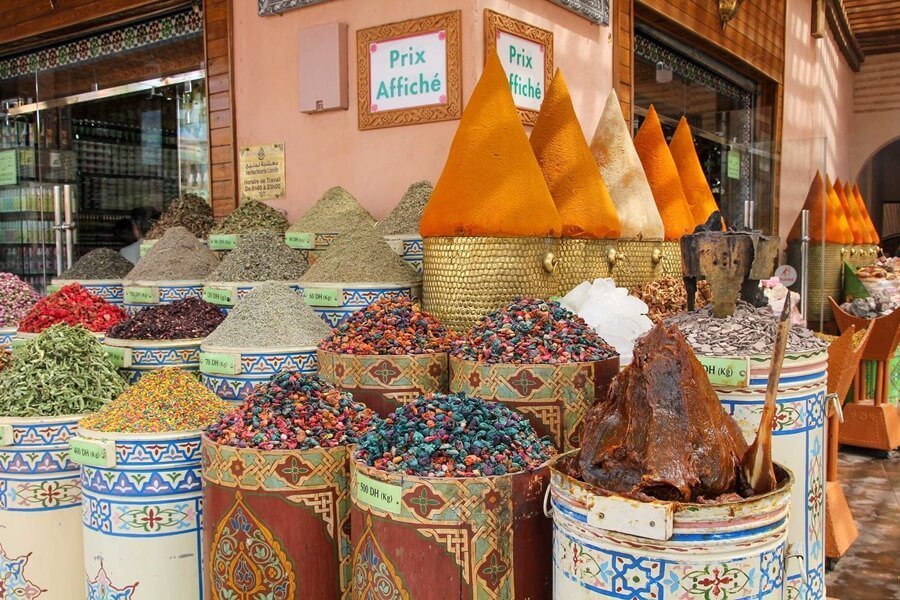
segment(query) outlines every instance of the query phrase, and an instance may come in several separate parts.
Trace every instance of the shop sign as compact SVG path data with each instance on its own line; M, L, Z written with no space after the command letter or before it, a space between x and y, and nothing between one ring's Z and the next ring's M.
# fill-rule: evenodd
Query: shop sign
M529 125L535 124L545 93L553 74L553 36L552 32L486 9L485 14L485 58L496 51L506 72L511 93L523 123Z
M284 143L242 147L239 154L240 188L240 198L242 202L248 200L267 200L285 197L285 174Z
M8 150L6 151L0 152L0 185L15 185L17 182L17 154L16 150Z
M357 31L359 130L455 119L460 118L462 105L461 90L461 76L460 11L446 13Z
M401 497L402 487L397 485L380 481L360 473L356 473L356 482L357 500L361 503L382 511L397 514L401 514Z

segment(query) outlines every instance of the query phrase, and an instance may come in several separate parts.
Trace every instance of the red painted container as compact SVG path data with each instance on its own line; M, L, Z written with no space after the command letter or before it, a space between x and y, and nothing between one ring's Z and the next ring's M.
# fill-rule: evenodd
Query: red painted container
M348 446L325 449L265 451L221 445L204 437L202 442L204 522L203 537L207 599L266 597L292 599L336 600L350 597L350 502L348 486Z
M555 446L564 452L580 447L580 434L584 417L595 402L604 398L612 380L619 371L619 356L600 361L556 364L489 364L450 356L450 393L462 392L488 400L499 402L525 415L540 436L549 435Z
M549 463L536 471L489 477L457 478L430 478L390 474L351 460L353 597L359 599L382 598L395 600L482 599L550 599L552 592L552 523L544 516L542 504L549 477Z

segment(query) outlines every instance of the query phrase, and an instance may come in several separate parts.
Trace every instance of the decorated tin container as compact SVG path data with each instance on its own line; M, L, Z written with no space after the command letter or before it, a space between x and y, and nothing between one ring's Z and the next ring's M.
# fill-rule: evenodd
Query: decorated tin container
M785 357L777 394L777 406L773 436L773 459L793 472L795 477L791 498L791 516L788 532L790 554L804 557L788 564L785 598L817 599L825 598L824 570L825 566L824 543L825 530L824 511L825 481L825 428L827 381L827 350L802 353L788 353ZM769 356L735 357L709 357L698 355L725 410L735 419L749 444L754 440L764 404L767 381L762 379L762 370L768 368ZM729 379L725 373L730 363L738 379Z
M4 348L9 349L12 347L12 342L17 332L16 327L7 327L5 328L0 328L0 348Z
M51 284L47 290L48 294L57 290L66 285L74 283L78 283L89 292L101 297L109 303L114 305L121 306L124 300L124 288L121 280L76 280L52 279Z
M787 531L793 478L788 470L776 467L780 482L777 490L749 499L719 504L699 504L656 501L640 502L614 495L599 496L593 487L567 475L566 462L577 460L577 451L560 457L551 467L550 504L553 520L553 596L567 600L608 598L615 599L690 600L694 599L721 600L782 600L786 598L784 577L787 545Z
M203 598L201 540L201 451L200 431L147 434L98 432L81 429L78 437L71 439L72 459L81 463L81 482L83 494L83 529L84 569L88 598L107 598L110 590L118 591L120 598L131 598L137 588L141 598Z
M612 380L619 371L619 356L601 361L559 364L489 364L450 356L450 392L462 392L488 400L499 402L527 416L538 434L550 436L555 446L563 451L580 447L580 435L584 416L597 400L603 399Z
M428 393L446 393L448 389L448 356L446 352L400 355L358 355L342 354L321 350L317 351L319 375L325 380L343 391L350 392L356 401L362 402L384 418L399 406Z
M104 342L104 348L129 383L136 383L144 375L155 370L172 367L191 372L199 371L200 359L200 346L203 338L180 340L138 340L107 338Z
M224 313L228 314L235 304L262 282L205 282L202 296L205 301L218 306ZM301 287L299 283L286 281L278 283L285 283L291 289L301 294Z
M0 590L4 599L28 599L36 597L69 600L80 600L84 598L81 516L82 495L80 486L78 465L70 460L68 440L76 433L79 416L23 418L0 417L0 528L2 532L0 543Z
M408 298L415 301L420 294L420 285L413 283L325 283L303 282L302 287L305 300L313 309L329 326L334 327L344 321L353 313L363 309L375 302L387 298L395 299Z
M266 597L290 599L333 600L350 597L350 513L348 459L349 449L344 447L290 451L269 451L225 446L203 438L204 513L204 548L208 591L212 598L236 598Z
M410 234L398 234L396 235L385 235L384 239L393 250L397 254L406 262L416 269L419 274L423 274L424 245L423 240L420 235Z
M249 396L255 386L269 381L278 373L284 371L299 372L305 375L315 375L317 371L317 359L315 346L280 349L273 348L261 349L233 348L202 344L200 348L199 368L201 373L201 380L208 389L224 400L234 402L241 402Z
M130 317L142 309L151 306L162 304L167 304L193 297L203 298L203 283L199 281L123 281L123 308Z
M299 250L310 266L315 263L315 261L320 254L329 248L339 235L339 233L303 232L289 231L285 232L285 242L287 246Z
M541 506L550 472L546 464L536 471L489 477L453 478L429 478L386 473L351 459L353 586L355 598L388 598L400 600L427 600L452 597L469 600L482 599L549 598L551 590L551 558L549 552L552 536L551 523L543 514Z
M850 250L846 245L816 242L808 245L808 271L807 318L810 323L834 320L833 312L828 302L829 297L841 298L843 263ZM787 261L798 273L797 281L790 288L792 292L803 293L800 287L802 280L802 254L800 241L788 242L787 253Z

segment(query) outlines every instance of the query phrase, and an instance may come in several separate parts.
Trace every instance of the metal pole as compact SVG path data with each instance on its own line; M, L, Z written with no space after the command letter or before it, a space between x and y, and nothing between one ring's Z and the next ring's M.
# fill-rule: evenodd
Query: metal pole
M809 281L808 271L809 265L809 222L810 210L801 210L801 283L800 290L801 294L800 303L800 312L805 324L809 323L807 313Z
M72 217L73 209L72 184L64 184L63 189L65 221L64 225L66 244L66 260L67 268L71 268L73 263L74 249L73 244L74 225Z
M55 237L56 259L56 275L59 276L63 273L63 260L62 251L63 247L62 240L62 216L61 193L61 186L54 184L53 189L54 213L54 223L53 228Z

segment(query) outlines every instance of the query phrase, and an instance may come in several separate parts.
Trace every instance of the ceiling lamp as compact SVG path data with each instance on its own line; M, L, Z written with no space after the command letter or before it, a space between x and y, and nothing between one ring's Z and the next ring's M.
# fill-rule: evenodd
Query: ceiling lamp
M718 0L718 11L720 20L722 21L723 27L736 16L740 6L744 0Z

